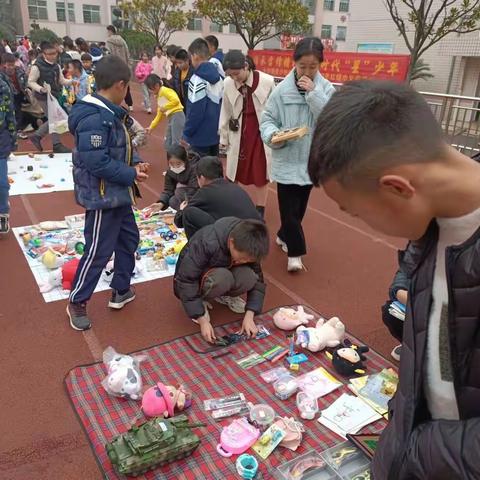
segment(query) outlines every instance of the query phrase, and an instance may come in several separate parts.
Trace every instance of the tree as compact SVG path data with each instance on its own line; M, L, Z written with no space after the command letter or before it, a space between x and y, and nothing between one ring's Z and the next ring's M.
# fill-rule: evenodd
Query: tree
M46 28L40 28L36 29L32 29L29 34L30 41L37 45L41 45L39 44L44 41L53 42L58 41L58 35L53 31Z
M201 15L220 25L234 25L237 32L242 38L249 49L253 49L261 42L277 36L283 33L288 34L301 34L309 29L308 14L308 9L302 5L299 0L196 0L195 7Z
M155 40L155 42L163 47L167 44L172 34L176 31L182 30L186 27L191 14L183 10L185 4L185 0L131 0L122 2L121 7L122 11L127 15L134 29L151 35Z
M430 71L430 65L425 62L421 57L412 67L410 73L410 81L421 80L426 80L435 77Z
M430 48L451 33L463 34L479 30L480 10L480 0L383 0L391 16L411 55L411 61L408 80L412 81L412 73L416 68L418 62L423 54ZM406 11L405 15L399 12L399 8Z
M126 29L126 30L121 31L121 35L125 40L129 48L130 53L132 57L139 59L143 51L145 51L153 56L153 52L155 44L155 40L151 34L144 33L139 31Z

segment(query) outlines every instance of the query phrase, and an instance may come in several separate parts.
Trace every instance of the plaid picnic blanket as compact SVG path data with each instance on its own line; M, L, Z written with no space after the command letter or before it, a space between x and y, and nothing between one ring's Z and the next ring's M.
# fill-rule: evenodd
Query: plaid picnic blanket
M243 392L249 402L266 403L272 406L278 416L299 417L295 402L295 395L284 401L277 398L273 392L273 387L262 380L260 373L273 367L268 361L244 371L234 361L254 351L261 354L276 345L287 345L285 332L279 330L271 323L275 309L257 317L257 321L271 330L271 336L261 340L237 343L231 347L231 354L213 360L210 346L197 334L181 338L137 352L146 354L149 358L141 364L141 372L144 385L153 385L158 381L172 385L183 384L193 392L192 406L186 412L191 422L204 422L208 426L193 430L202 440L198 449L189 457L157 469L139 477L143 480L161 479L166 480L235 480L239 478L235 468L235 458L222 458L216 450L222 427L229 424L233 418L216 421L212 419L210 413L203 410L203 400ZM132 424L144 421L139 402L109 396L100 384L107 371L101 362L89 365L75 367L66 375L65 384L74 409L87 435L105 479L125 478L114 471L105 451L105 444L126 431ZM261 461L257 479L274 479L279 477L275 467L311 450L322 451L342 441L338 436L315 421L303 421L306 428L301 445L296 452L278 447L266 461ZM309 362L302 365L301 374L323 366L336 375L324 353L308 354ZM369 351L367 365L369 374L394 366L374 351ZM350 392L344 384L340 389L318 400L320 409L326 408L342 393ZM361 433L377 433L383 429L386 423L383 419L366 427ZM216 328L217 336L238 331L239 322ZM320 316L305 306L307 312ZM351 336L353 343L361 343Z

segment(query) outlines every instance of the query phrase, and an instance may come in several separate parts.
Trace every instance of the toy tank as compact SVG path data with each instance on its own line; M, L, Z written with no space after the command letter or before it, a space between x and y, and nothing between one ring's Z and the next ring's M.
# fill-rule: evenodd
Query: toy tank
M167 420L162 417L156 417L139 426L135 426L106 445L106 451L116 471L121 474L132 476L137 476L149 470L188 456L200 445L200 438L190 430L195 427L205 426L205 423L189 424L188 418L184 415L180 415Z

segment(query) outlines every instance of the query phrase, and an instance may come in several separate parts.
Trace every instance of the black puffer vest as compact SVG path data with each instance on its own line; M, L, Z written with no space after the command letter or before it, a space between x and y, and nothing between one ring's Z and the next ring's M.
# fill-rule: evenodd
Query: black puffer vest
M62 87L60 84L60 67L57 63L53 64L46 62L43 58L39 57L35 63L40 72L40 76L37 82L41 87L45 83L51 86L51 92L54 97L58 97L61 93ZM46 98L46 94L41 94L36 92L36 94L39 98L44 99Z
M412 280L409 292L409 302L404 329L400 370L400 382L395 397L390 403L390 422L383 434L374 459L375 480L399 480L405 478L400 473L411 433L418 425L431 420L423 390L426 379L424 373L429 319L432 303L432 289L436 260L438 229L436 222L432 223L427 233L421 241L410 244L407 251L400 258L402 268ZM480 229L469 239L460 245L447 248L445 258L449 300L448 311L448 328L453 376L460 420L465 420L480 417ZM462 444L464 431L460 422L452 422L449 440L455 444ZM462 463L462 458L453 458L452 462Z

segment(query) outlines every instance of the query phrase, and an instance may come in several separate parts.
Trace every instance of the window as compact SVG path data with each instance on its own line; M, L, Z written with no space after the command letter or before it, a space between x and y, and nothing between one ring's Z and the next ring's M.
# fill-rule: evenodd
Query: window
M92 24L97 23L101 23L100 14L100 6L94 5L83 5L83 17L84 23L90 23Z
M66 21L65 10L65 4L62 0L62 2L56 2L56 9L57 21L61 22L65 22ZM68 3L69 21L70 22L75 22L74 4L72 3Z
M322 25L321 34L321 38L324 39L330 39L331 37L332 30L332 26L330 25Z
M223 32L223 25L218 24L214 22L213 21L210 25L210 32L221 33Z
M234 34L238 33L237 32L237 30L236 25L232 24L230 24L229 27L229 33Z
M345 41L346 39L347 27L341 26L337 26L336 40L339 41Z
M342 12L349 12L349 0L340 0L339 7L339 11Z
M28 0L28 8L29 16L31 20L48 20L47 5L47 0Z
M316 4L316 0L303 0L302 2L303 6L304 6L307 8L310 15L314 15L315 14Z
M197 31L202 31L202 19L200 18L198 18L194 17L196 18L191 18L188 23L187 28L188 30Z
M324 0L324 10L333 11L334 11L335 1L333 0Z

